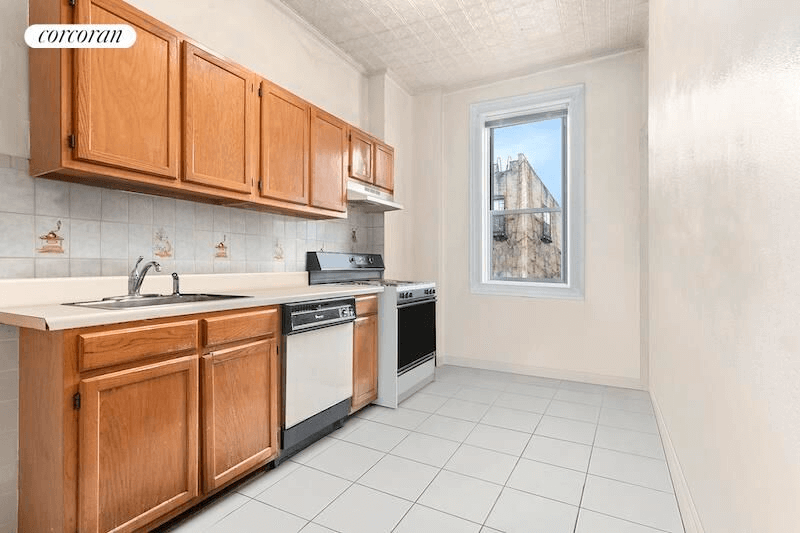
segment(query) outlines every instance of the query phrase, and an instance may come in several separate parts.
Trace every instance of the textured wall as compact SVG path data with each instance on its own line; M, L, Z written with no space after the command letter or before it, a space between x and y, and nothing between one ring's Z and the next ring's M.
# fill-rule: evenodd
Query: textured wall
M649 59L650 193L650 332L651 384L705 532L754 533L798 531L800 518L800 298L798 210L800 206L800 149L800 4L796 0L744 1L651 0Z

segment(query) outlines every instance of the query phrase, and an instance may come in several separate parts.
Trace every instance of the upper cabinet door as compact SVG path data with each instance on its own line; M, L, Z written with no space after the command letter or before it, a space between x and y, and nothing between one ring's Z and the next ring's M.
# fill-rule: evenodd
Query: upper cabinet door
M344 122L329 114L316 108L312 108L311 115L311 206L343 212L346 212L347 146L347 126Z
M298 97L264 80L262 84L261 113L261 161L260 194L265 197L306 205L309 200L309 127L310 105Z
M394 183L394 149L386 144L375 142L374 175L374 184L386 190L393 191Z
M366 134L354 128L350 130L349 150L350 176L357 179L370 183L374 183L372 158L374 142L372 138Z
M76 4L76 24L129 24L137 33L136 43L129 49L77 49L75 53L76 69L75 85L76 111L75 116L76 158L82 160L168 178L178 179L180 142L179 137L179 39L173 31L154 19L134 11L120 0L85 0Z
M188 43L184 43L183 98L184 180L206 186L245 193L250 193L256 172L253 154L256 149L253 119L253 106L255 102L255 76L245 69Z

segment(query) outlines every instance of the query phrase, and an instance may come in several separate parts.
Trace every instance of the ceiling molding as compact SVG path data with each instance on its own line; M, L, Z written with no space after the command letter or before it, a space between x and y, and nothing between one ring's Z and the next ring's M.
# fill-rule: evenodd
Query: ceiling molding
M307 31L323 45L334 53L347 63L362 75L367 76L367 71L363 64L357 61L314 26L281 0L267 0L283 13Z
M594 54L590 57L579 57L546 64L519 72L456 85L441 88L443 95L447 95L478 88L488 87L497 84L560 70L577 66L589 64L643 51L646 51L646 47L639 46L635 46L601 55ZM431 90L440 89L435 87L430 87L417 92L425 92Z
M414 96L418 91L413 90L400 78L389 68L384 68L374 71L370 71L366 76L371 77L377 75L384 75L393 82L401 88L404 92L410 96Z

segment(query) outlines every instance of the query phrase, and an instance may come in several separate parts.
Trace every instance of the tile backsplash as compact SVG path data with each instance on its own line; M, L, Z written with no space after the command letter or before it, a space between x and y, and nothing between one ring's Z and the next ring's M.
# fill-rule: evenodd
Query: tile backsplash
M164 272L195 273L305 271L305 252L314 250L383 253L383 213L368 213L350 205L348 219L320 221L153 196L30 177L26 159L0 155L0 278L67 277L127 274L138 255L161 262Z

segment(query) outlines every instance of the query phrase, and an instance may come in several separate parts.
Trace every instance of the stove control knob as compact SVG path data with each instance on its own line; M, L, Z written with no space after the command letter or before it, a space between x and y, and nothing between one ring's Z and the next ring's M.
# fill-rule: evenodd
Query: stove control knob
M368 259L368 263L371 264L375 263L374 262L374 259L371 255Z
M356 260L355 257L351 256L349 258L349 262L351 263L355 263Z

